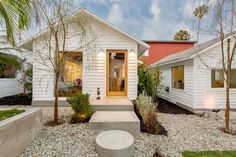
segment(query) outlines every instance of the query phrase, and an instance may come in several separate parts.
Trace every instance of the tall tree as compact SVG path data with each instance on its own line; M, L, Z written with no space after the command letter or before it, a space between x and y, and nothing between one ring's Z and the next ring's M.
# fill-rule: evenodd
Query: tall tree
M200 5L202 6L198 6L197 9L196 7L193 13L196 18L198 18L198 23L197 38L197 44L199 40L200 26L201 28L201 21L205 14L206 15L208 12L208 6L206 5Z
M181 30L177 32L174 37L174 40L190 40L190 35L187 30Z

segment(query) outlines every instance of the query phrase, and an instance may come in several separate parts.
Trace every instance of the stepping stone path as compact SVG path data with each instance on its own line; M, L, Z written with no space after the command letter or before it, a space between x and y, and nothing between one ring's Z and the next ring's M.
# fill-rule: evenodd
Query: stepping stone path
M134 150L133 146L134 142L134 137L130 134L127 132L119 130L109 130L111 131L106 131L102 133L97 136L95 144L96 150L99 156L104 157L131 157Z

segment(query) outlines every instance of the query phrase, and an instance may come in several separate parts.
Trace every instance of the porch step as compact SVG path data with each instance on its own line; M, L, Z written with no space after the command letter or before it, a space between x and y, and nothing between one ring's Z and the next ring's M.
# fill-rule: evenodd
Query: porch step
M140 122L134 111L98 111L96 112L95 112L89 122L90 127L95 130L121 130L126 131L133 135L134 136L138 136L140 132Z
M91 105L92 105L94 110L97 111L133 111L134 109L132 102L128 99L103 99L99 100L91 100Z

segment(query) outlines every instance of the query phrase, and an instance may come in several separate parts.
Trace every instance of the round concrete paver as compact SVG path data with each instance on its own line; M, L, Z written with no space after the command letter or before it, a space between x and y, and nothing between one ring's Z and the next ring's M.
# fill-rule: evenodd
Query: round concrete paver
M96 137L96 150L100 157L129 157L132 155L133 151L134 137L129 133L124 131L118 130L111 130L103 132Z

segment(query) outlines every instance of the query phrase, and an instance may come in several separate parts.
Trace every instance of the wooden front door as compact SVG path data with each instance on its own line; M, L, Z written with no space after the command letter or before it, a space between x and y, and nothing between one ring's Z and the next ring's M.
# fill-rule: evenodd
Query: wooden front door
M106 70L106 92L107 96L127 96L127 50L107 50L106 55L107 53L106 60L106 65L107 63Z

